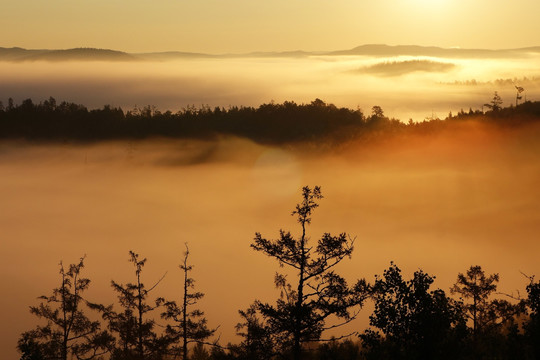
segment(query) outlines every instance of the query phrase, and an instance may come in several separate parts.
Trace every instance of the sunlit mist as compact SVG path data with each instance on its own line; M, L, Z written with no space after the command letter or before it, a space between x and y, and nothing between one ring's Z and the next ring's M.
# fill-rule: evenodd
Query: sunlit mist
M437 276L437 286L447 290L458 274L472 264L481 264L488 271L501 273L501 291L511 292L523 288L526 282L520 273L539 274L537 234L540 230L539 143L540 128L534 127L508 133L471 123L457 130L434 137L418 136L369 145L350 143L337 150L314 153L303 146L278 148L258 145L246 140L229 138L209 142L160 140L103 143L94 145L34 145L23 142L5 142L0 145L0 193L3 203L0 216L3 287L16 290L1 298L1 307L10 309L4 316L0 334L2 349L10 348L19 334L34 323L27 306L36 304L36 297L47 293L57 285L58 262L70 263L87 254L85 273L93 282L87 297L107 304L115 301L109 281L133 282L127 251L134 250L148 259L144 274L145 282L151 283L168 273L158 289L161 296L172 298L179 296L182 278L178 269L185 243L189 243L197 289L207 294L200 304L212 326L220 325L221 341L235 341L234 326L239 320L237 310L245 308L256 298L269 300L277 296L272 283L277 264L249 248L256 231L275 238L280 228L299 233L299 226L290 214L299 199L300 186L308 184L321 186L324 196L309 228L309 236L315 240L324 232L346 232L356 239L352 260L341 265L339 270L350 281L362 277L371 279L394 261L408 274L419 268ZM350 326L365 328L368 311L363 311L361 317ZM339 75L348 79L354 75L340 73L350 66L342 66ZM316 62L317 66L328 69L326 63Z
M355 109L359 107L367 114L374 105L382 106L386 115L407 121L411 118L415 121L421 121L428 117L445 117L450 112L456 113L460 110L481 109L496 90L502 96L505 107L515 102L515 85L524 86L526 99L533 100L540 96L540 72L538 68L538 52L515 58L453 58L406 56L384 57L350 56L262 57L202 58L161 61L106 62L44 62L0 63L0 75L3 79L0 95L4 104L10 96L17 102L30 97L37 103L52 96L59 100L81 103L92 108L109 104L122 107L126 111L138 106L155 105L158 109L176 111L189 106L257 106L261 103L291 101L307 104L318 97L330 103Z

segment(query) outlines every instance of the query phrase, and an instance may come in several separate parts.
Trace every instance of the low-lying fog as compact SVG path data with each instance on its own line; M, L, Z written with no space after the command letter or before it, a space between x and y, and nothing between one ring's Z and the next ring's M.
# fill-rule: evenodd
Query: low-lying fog
M158 62L146 61L122 62L47 62L41 61L16 63L0 62L0 75L2 79L0 98L5 103L10 96L18 103L24 99L31 98L38 102L52 96L59 100L81 103L91 108L101 107L107 103L128 110L136 106L155 105L161 110L177 111L189 105L230 106L256 106L273 100L277 102L289 101L308 102L318 98L330 103L355 109L360 106L368 116L373 105L381 106L387 115L407 121L411 118L417 122L431 116L443 118L451 111L455 114L459 110L479 109L492 98L494 91L498 91L507 106L515 102L516 90L512 81L497 82L498 79L516 79L516 85L524 87L527 99L538 99L540 94L540 73L537 54L513 59L452 59L402 56L389 58L353 56L317 56L293 58L240 58L184 59Z
M38 304L37 296L47 295L59 284L58 263L70 264L87 254L84 275L93 280L87 298L109 304L117 300L110 286L110 279L123 283L134 281L133 267L127 260L130 249L149 259L143 273L144 284L151 285L167 272L165 279L152 293L177 300L181 293L181 274L178 268L186 241L189 245L197 290L207 294L198 306L204 310L211 326L220 326L221 342L235 341L234 326L239 320L237 309L245 309L255 298L270 300L279 296L273 287L274 273L280 270L276 262L249 248L256 231L275 239L281 227L298 234L298 225L290 214L299 199L301 185L321 185L324 197L315 213L309 232L313 242L324 232L347 232L357 239L352 259L344 262L337 270L351 280L364 277L371 281L394 260L408 278L418 267L438 277L434 285L447 291L459 273L478 263L489 273L501 273L500 292L523 292L527 282L520 272L540 276L539 252L540 214L540 156L539 127L503 133L470 126L449 134L394 140L382 145L349 145L335 151L314 153L300 147L289 149L264 147L241 139L223 139L217 142L173 141L118 142L93 145L43 145L9 142L0 144L0 226L2 230L0 271L2 278L0 349L5 358L16 358L15 345L20 333L33 327L38 320L28 313L28 306ZM359 330L365 328L370 306L352 326ZM75 77L73 73L54 87L65 92ZM118 85L131 72L127 70L109 81ZM121 97L136 91L127 83ZM288 85L274 82L274 86L291 86L299 78L293 78ZM207 86L226 85L222 78ZM299 81L300 90L308 91L308 84ZM251 94L250 88L237 87L244 94ZM318 63L322 69L332 68L328 63ZM149 87L155 90L159 81L150 82ZM46 65L59 71L60 65ZM338 78L349 77L338 71ZM241 96L230 92L223 96ZM314 81L320 85L323 76ZM92 74L82 74L88 80Z

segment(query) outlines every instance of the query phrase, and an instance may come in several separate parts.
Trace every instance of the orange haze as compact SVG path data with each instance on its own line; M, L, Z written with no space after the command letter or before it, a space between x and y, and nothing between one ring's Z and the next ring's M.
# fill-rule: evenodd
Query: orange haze
M255 298L271 300L278 295L273 288L273 275L279 269L277 263L251 250L249 246L256 230L268 237L277 237L280 227L298 233L298 227L290 213L298 199L301 185L320 185L325 197L316 211L309 231L313 242L324 232L347 232L357 239L352 259L343 263L339 269L350 281L363 277L372 280L394 261L409 275L419 268L437 276L435 286L448 290L458 274L473 264L481 264L488 273L499 272L501 276L500 291L523 290L527 280L519 272L539 275L540 191L539 128L505 132L486 129L472 124L453 131L432 136L397 139L371 144L347 144L338 150L318 151L298 146L290 149L265 147L240 139L225 138L215 142L158 140L139 142L120 142L91 145L44 145L9 142L0 143L0 194L2 201L0 224L2 231L0 272L2 276L0 350L7 359L16 357L16 341L20 333L33 327L37 320L28 313L28 306L38 304L36 297L49 293L58 283L58 262L73 263L86 253L85 275L93 280L87 298L109 304L115 301L109 280L125 283L133 280L133 269L128 261L128 251L132 250L149 259L142 275L146 284L151 284L167 272L165 279L154 291L156 295L178 299L181 289L180 263L185 242L189 243L197 289L207 294L200 303L212 327L220 324L221 342L235 341L234 326L239 319L237 310L246 308ZM353 326L359 330L364 329L369 312L366 308Z

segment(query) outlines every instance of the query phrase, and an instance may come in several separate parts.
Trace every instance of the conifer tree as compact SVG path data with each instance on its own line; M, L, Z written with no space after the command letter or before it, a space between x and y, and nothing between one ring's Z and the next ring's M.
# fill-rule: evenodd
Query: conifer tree
M313 210L319 206L318 201L323 198L320 187L316 186L312 189L307 186L302 189L302 202L298 204L291 215L296 216L301 228L301 234L295 239L291 233L280 230L280 237L276 240L268 240L257 232L251 248L276 259L281 266L286 266L297 273L295 284L289 282L286 275L276 273L275 284L282 292L275 306L257 300L254 305L264 321L265 332L272 335L275 347L282 347L282 354L291 351L294 359L301 359L303 344L319 340L324 330L337 327L349 322L356 317L357 312L351 313L351 309L362 305L368 294L368 287L365 280L360 280L350 288L345 279L333 271L336 265L352 254L354 241L345 233L335 236L325 233L318 241L316 246L310 246L306 228L311 224ZM326 320L331 316L337 317L338 322L330 326L326 326Z
M473 326L473 337L476 337L477 334L486 324L489 311L489 303L488 299L491 294L496 291L499 278L499 274L493 274L486 277L485 273L480 266L471 266L465 274L459 273L456 284L451 288L451 292L455 294L459 294L464 300L471 299L472 303L466 304L465 307L468 313L468 317L472 320Z
M33 330L28 331L22 334L18 343L18 348L22 355L22 359L33 360L44 359L42 360L54 359L65 360L73 358L84 360L96 359L107 353L113 338L105 331L101 331L99 321L92 321L83 311L84 305L88 304L81 294L90 286L90 279L81 277L85 256L76 264L72 264L66 269L60 261L60 287L53 289L52 295L39 297L42 301L38 306L30 306L30 312L48 322L45 326L38 326Z
M504 351L506 333L518 333L518 326L516 322L516 317L524 311L524 303L520 302L515 304L503 299L489 299L496 292L499 279L499 274L486 275L480 266L471 266L465 274L459 274L455 285L451 288L451 292L459 294L465 302L464 308L468 317L472 322L472 349L476 356L487 357L495 357Z
M207 325L207 321L204 316L204 312L198 309L189 309L194 305L205 295L201 292L191 292L194 287L195 280L189 276L189 272L193 270L193 266L188 264L189 249L186 243L183 262L179 267L183 272L184 277L183 282L182 304L178 305L175 301L168 301L164 303L165 307L165 311L161 314L162 318L173 321L174 325L167 325L166 331L172 343L171 349L172 353L175 357L180 355L182 360L187 360L188 350L188 344L193 343L202 346L204 341L214 334L215 329L209 329Z
M129 261L135 266L136 283L120 284L112 280L111 285L118 294L118 299L123 311L119 312L114 311L112 306L102 307L103 318L107 320L110 331L117 336L117 342L111 356L112 360L158 360L163 359L167 352L168 344L168 338L155 332L155 322L148 314L161 305L158 299L153 306L148 303L148 295L160 282L163 277L150 288L146 288L142 280L142 271L147 259L140 260L139 255L131 251Z

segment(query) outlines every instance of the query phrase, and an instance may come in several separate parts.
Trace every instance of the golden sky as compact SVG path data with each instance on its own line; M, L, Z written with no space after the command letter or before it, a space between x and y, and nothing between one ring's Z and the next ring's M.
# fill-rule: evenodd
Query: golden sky
M161 0L157 1L139 0L122 1L109 0L76 1L70 0L3 0L0 15L1 47L51 48L96 47L138 52L175 50L212 53L287 50L331 50L344 49L367 43L408 44L474 48L508 48L538 45L540 2L536 0L398 0L282 0L264 1L242 0Z

